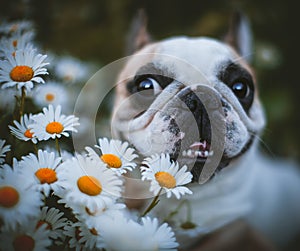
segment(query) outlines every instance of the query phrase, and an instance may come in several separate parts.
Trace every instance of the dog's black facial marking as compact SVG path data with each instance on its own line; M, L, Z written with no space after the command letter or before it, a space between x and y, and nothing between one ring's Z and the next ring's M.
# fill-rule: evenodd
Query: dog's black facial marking
M173 74L167 74L165 73L167 72L162 69L158 68L152 63L148 63L140 68L139 69L136 73L133 79L127 83L127 90L132 94L143 90L141 86L141 82L147 79L152 79L156 81L160 86L163 89L168 85L174 80L172 77Z
M229 123L226 124L227 134L228 139L231 140L234 138L233 132L235 132L237 128L236 124L233 120L233 122Z
M167 129L167 130L173 134L173 135L178 136L180 132L180 129L177 124L175 120L175 119L172 118L170 121L170 123Z
M244 68L236 63L230 62L226 67L222 69L218 76L218 78L228 86L233 92L236 96L246 112L248 113L249 110L253 102L254 96L254 86L253 79L250 73Z

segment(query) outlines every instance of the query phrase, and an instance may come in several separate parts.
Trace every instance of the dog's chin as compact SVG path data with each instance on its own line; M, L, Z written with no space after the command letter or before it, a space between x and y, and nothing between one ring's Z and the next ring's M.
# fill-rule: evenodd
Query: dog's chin
M201 174L204 169L205 164L211 161L211 158L214 158L214 151L207 147L207 149L200 149L201 151L193 149L184 150L181 154L175 153L171 154L171 158L173 161L177 161L182 165L187 165L189 169L193 175L193 182L198 182ZM225 148L222 157L215 168L215 171L211 174L210 179L211 179L219 172L223 169L227 167L232 162L243 157L248 151L252 145L254 140L254 136L251 136L247 142L245 143L243 148L237 153L233 155L228 155Z

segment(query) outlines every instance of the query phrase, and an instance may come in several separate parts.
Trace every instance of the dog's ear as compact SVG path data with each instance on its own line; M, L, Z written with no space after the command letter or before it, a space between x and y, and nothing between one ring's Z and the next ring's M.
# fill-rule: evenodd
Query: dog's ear
M241 56L249 62L253 61L252 60L253 50L253 38L249 21L248 19L243 13L239 12L235 12L232 16L230 25L226 36L225 37L225 42L234 47Z
M150 43L152 39L147 30L147 17L144 10L140 9L137 14L135 18L133 19L127 39L126 54L129 55L140 49L146 45L146 44Z

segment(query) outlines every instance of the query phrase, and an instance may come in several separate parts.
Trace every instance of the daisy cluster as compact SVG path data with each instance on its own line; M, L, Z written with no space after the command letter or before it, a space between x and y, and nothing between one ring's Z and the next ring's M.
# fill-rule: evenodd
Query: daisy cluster
M148 157L143 160L136 154L136 150L126 142L101 137L94 147L86 146L85 151L79 153L70 147L71 134L80 132L80 119L72 114L67 115L65 107L72 101L67 100L68 85L85 80L87 70L83 64L69 57L59 60L54 60L55 56L49 56L39 53L39 46L34 43L33 23L23 21L11 23L3 23L0 27L0 81L1 93L7 102L0 103L0 123L6 137L0 140L0 250L131 250L176 250L178 246L174 232L167 221L154 214L152 210L159 202L159 196L174 197L179 200L184 196L193 193L186 185L192 181L192 175L185 166L180 167L178 163L171 160L169 154L159 154ZM149 191L153 196L152 202L141 211L130 210L124 198L126 178L137 172L141 180L149 185ZM14 109L7 109L14 103ZM1 122L8 119L7 125ZM151 211L151 217L147 214Z

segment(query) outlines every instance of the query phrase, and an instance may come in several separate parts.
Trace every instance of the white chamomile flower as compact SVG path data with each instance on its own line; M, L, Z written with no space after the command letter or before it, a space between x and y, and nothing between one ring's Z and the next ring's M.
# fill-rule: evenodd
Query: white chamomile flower
M163 224L159 226L159 223L157 218L152 219L149 217L145 217L141 219L143 228L146 231L144 232L145 236L150 236L153 238L152 243L153 247L153 251L157 246L159 250L170 250L174 249L174 251L177 246L178 248L178 243L176 241L175 235L171 228L167 223L163 223Z
M45 225L41 227L37 228L35 224L26 224L15 230L9 229L2 231L0 237L0 249L7 251L25 250L36 251L47 251L49 246L52 244L49 238L49 230L47 230Z
M49 208L46 206L42 208L40 218L39 216L39 220L37 223L37 227L39 227L42 225L46 225L46 229L50 229L49 237L53 239L56 239L62 236L64 226L67 224L67 218L63 218L61 217L65 214L56 208Z
M56 107L56 106L60 105L64 108L69 102L69 94L65 87L62 85L56 82L50 81L51 82L47 82L47 84L38 86L34 92L33 99L36 104L42 107L47 106L51 104Z
M129 147L128 141L123 143L119 140L110 139L110 141L106 138L101 138L98 140L99 144L95 146L101 150L100 159L110 168L114 171L120 174L126 173L128 171L132 171L136 167L136 163L133 162L134 159L138 157L138 155L134 153L134 149ZM95 151L89 147L86 147L89 156L93 158L99 159L99 155Z
M20 120L20 124L19 122L15 120L13 121L16 127L15 127L9 125L10 130L12 135L13 135L17 138L24 141L28 141L31 140L35 145L37 142L37 141L36 137L33 137L33 133L31 132L31 128L28 126L33 123L32 116L32 114L26 115L28 114L24 114L21 118Z
M20 33L33 29L33 24L32 22L23 20L23 21L5 22L3 22L0 26L0 33L8 34L12 34L17 32Z
M186 165L179 169L178 163L170 160L170 156L167 154L162 154L160 155L153 155L152 157L146 158L143 162L144 166L141 167L142 175L142 180L147 180L151 181L150 191L154 193L154 194L158 194L161 189L166 192L167 199L171 197L172 193L176 196L177 199L180 199L180 196L186 194L192 194L191 190L184 186L192 181L192 174L188 171Z
M93 211L86 207L84 204L72 205L72 209L77 218L83 221L87 226L91 228L94 227L94 223L98 221L98 219L102 218L103 217L113 217L115 214L123 212L123 211L126 207L126 205L121 203L117 203L114 201L108 201L102 208L98 209L97 209Z
M28 50L32 50L33 48L33 46L31 42L34 36L34 33L32 32L27 32L23 34L18 33L12 36L13 37L2 38L0 41L0 55L1 57L5 57L8 54L12 55L14 58L17 50L21 50L23 51Z
M66 57L58 58L55 63L55 67L54 69L55 75L61 79L63 81L67 83L72 83L70 84L77 82L85 81L88 79L90 72L90 67L79 60L75 58L67 56Z
M10 151L10 145L5 145L5 142L7 141L3 140L0 139L0 164L4 163L6 155L6 153Z
M33 217L39 214L40 208L42 204L42 199L41 194L33 185L33 180L27 177L25 172L20 171L20 168L15 168L16 162L14 162L14 167L12 172L7 170L2 172L0 178L0 217L3 221L5 226L14 229L19 224L23 224Z
M81 223L83 222L78 221L74 223L70 221L68 221L64 228L63 232L65 236L69 237L68 247L72 249L75 249L75 251L85 251L85 249L82 244L83 243L79 243L81 236L79 236L79 231L80 233L79 227L85 224Z
M89 158L86 158L78 154L76 157L62 163L58 176L59 184L66 189L63 200L60 202L66 203L70 208L73 205L85 205L89 211L93 212L98 210L104 208L106 204L121 196L121 188L123 181L114 172L109 169L100 161L95 161Z
M60 154L62 156L59 156L59 154L57 150L57 149L54 148L49 146L48 144L47 146L45 146L44 150L48 152L54 152L56 157L61 157L62 161L66 161L67 159L71 159L71 158L75 156L70 152L63 149L61 149Z
M178 245L176 241L174 233L170 227L165 223L160 226L158 224L158 220L156 219L151 220L151 219L147 217L141 219L141 224L132 220L133 219L128 219L123 215L119 214L112 218L108 218L104 219L99 222L97 230L102 233L103 238L106 250L110 251L114 250L123 251L131 250L132 251L141 251L164 250L175 250Z
M87 225L86 224L82 224L79 228L79 235L81 238L79 239L79 243L80 243L88 250L98 250L104 248L105 248L104 242L101 233L98 231L97 231L95 227L87 227ZM95 221L94 224L96 224Z
M50 190L57 191L62 188L58 185L57 170L61 161L61 157L55 157L55 153L53 152L50 153L46 151L38 150L38 156L32 153L26 156L23 156L21 161L19 163L21 169L25 171L28 176L32 176L35 181L35 186L38 190L43 192L48 197Z
M7 59L0 61L0 83L3 83L2 88L7 88L17 86L18 90L24 87L29 91L34 87L34 83L44 83L44 81L40 75L48 74L47 69L43 67L49 64L43 61L48 57L46 55L36 54L35 48L30 50L16 50L15 56L8 54L6 54Z
M199 226L195 224L192 222L188 222L182 223L177 226L173 226L174 231L177 239L179 243L183 243L188 239L198 239L198 238L207 234L213 230L209 227L205 226Z
M61 105L58 106L54 109L52 105L49 105L48 108L43 108L43 113L40 113L32 117L34 123L28 126L32 128L31 130L36 137L40 140L47 140L50 138L54 139L56 138L60 138L62 135L68 137L70 132L77 132L75 126L79 125L78 121L79 119L73 115L67 116L61 114Z

